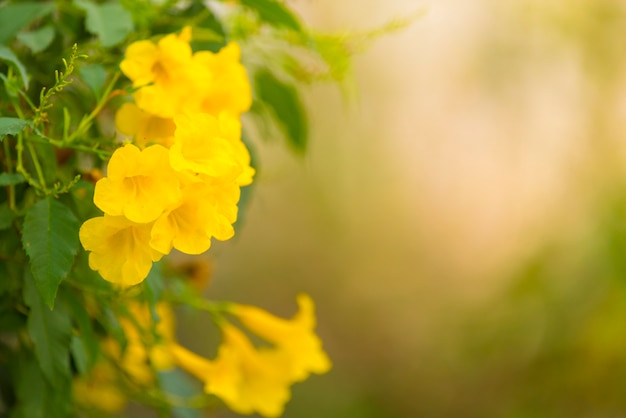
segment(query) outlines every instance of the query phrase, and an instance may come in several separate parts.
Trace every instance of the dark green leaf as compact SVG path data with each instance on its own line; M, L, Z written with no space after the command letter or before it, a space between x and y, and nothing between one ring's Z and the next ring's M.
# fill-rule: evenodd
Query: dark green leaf
M65 418L70 416L71 400L72 393L71 388L71 380L68 376L53 386L46 379L32 354L22 351L19 355L15 356L17 361L12 365L15 385L15 391L17 402L11 412L11 418Z
M241 0L241 4L257 11L261 19L274 26L283 27L299 32L302 30L300 22L292 12L283 4L275 0Z
M103 47L109 47L114 46L121 42L134 28L131 14L119 4L114 2L109 2L101 4L97 4L86 0L75 0L74 3L86 12L86 27L89 32L99 37Z
M83 365L77 367L85 367L78 370L83 374L91 369L95 363L98 357L100 348L99 347L98 339L94 331L91 319L83 304L74 292L66 291L62 293L64 302L66 302L71 314L73 320L77 326L79 334L81 347L75 346L80 343L72 341L72 351L75 361L83 361ZM76 355L82 355L85 359L76 359ZM74 350L82 350L82 353L75 353Z
M305 152L308 140L308 127L305 112L297 91L293 86L285 84L272 75L269 71L262 70L255 73L255 87L258 99L270 108L278 122L284 129L290 144L297 152Z
M36 54L46 49L52 42L54 38L55 34L54 27L50 25L41 28L37 30L30 32L23 32L18 34L17 37L18 40L25 45L35 54Z
M0 230L4 230L9 228L13 223L17 215L6 203L0 205Z
M9 173L3 172L5 173L0 173L0 187L2 187L20 184L25 182L26 180L21 173Z
M24 301L30 308L30 313L27 322L28 333L34 345L34 351L40 367L48 383L54 387L61 386L63 382L71 376L69 360L72 329L70 319L61 303L52 311L47 308L36 287L33 276L27 271L24 278Z
M7 135L16 135L28 126L32 126L32 123L18 118L6 117L0 117L0 141ZM2 46L0 46L1 51Z
M80 68L80 74L82 79L92 91L96 97L96 98L100 98L101 91L104 84L106 80L107 75L106 71L102 65L98 64L93 64L89 65L85 65Z
M4 44L9 41L22 29L35 20L44 16L51 12L55 6L54 2L20 1L3 5L0 9L0 44Z
M70 348L74 364L79 373L84 376L89 372L87 351L86 350L84 340L75 334L74 336L72 336Z
M79 247L78 234L80 223L67 207L55 199L49 197L39 201L29 209L26 215L23 227L22 244L30 259L30 264L37 288L41 296L48 306L52 309L59 284L66 276L70 270Z

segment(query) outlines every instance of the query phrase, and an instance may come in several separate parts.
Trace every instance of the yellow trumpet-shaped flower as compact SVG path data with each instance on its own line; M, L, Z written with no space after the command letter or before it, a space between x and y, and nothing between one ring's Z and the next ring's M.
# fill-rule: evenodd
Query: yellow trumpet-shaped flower
M230 409L241 414L251 414L256 412L266 417L277 417L281 415L285 404L290 398L290 386L292 382L283 360L274 350L263 348L257 349L240 330L229 324L225 324L222 329L223 335L223 341L218 350L217 358L213 361L203 358L176 344L172 348L172 354L176 363L182 368L204 382L204 389L206 393L213 394L222 399Z
M153 262L160 260L163 254L150 247L149 243L152 224L139 224L119 216L110 216L106 214L102 217L98 217L87 220L81 227L79 233L80 240L85 250L90 251L89 258L89 268L98 271L105 280L125 286L136 285L146 278L151 268Z
M273 344L277 350L284 354L288 362L291 378L295 381L300 381L306 379L310 373L322 374L330 370L331 364L327 354L323 351L321 341L314 331L316 323L314 311L314 304L311 298L305 294L300 294L297 298L299 310L290 321L277 317L255 306L241 305L234 305L232 311L249 330L263 339Z
M159 117L151 114L142 110L135 103L124 103L118 110L115 117L115 123L117 128L122 134L133 138L135 144L140 147L144 147L153 143L159 144L169 148L173 142L175 127L173 120Z
M175 118L176 128L174 143L170 149L170 162L172 167L178 171L188 170L194 173L202 174L215 178L236 179L252 170L249 166L249 153L241 141L241 126L235 118L225 113L221 114L218 118L208 114L196 113L187 115L181 115Z
M126 50L125 59L119 64L122 71L133 83L133 87L140 87L133 95L138 107L154 115L164 118L171 118L177 113L184 109L191 93L198 88L198 83L203 84L209 81L192 76L197 66L192 61L192 50L189 44L191 37L191 28L185 27L180 35L171 34L164 37L156 44L146 40L133 43Z
M94 195L94 203L106 214L114 216L124 216L133 222L144 223L153 221L161 215L163 211L181 198L180 184L177 177L170 166L168 149L159 145L153 145L142 150L131 144L127 144L114 152L108 164L107 176L96 183Z
M186 186L183 191L183 197L180 204L166 211L158 218L153 227L150 242L151 246L161 252L169 253L173 247L182 252L189 254L201 254L209 249L212 237L223 240L231 238L234 234L233 224L237 215L237 203L239 199L240 189L234 182L218 183L206 181L192 183Z
M205 73L211 74L212 82L205 84L206 89L196 89L194 97L190 100L196 100L200 111L217 115L224 111L238 116L249 109L252 102L250 86L245 68L240 62L240 49L237 43L232 42L216 53L205 51L201 51L194 54L192 59L202 70L195 73L196 76L206 77Z

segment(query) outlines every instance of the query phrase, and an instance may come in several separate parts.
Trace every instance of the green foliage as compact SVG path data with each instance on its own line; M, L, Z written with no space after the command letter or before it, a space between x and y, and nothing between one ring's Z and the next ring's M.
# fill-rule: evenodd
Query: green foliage
M16 135L29 126L33 124L29 121L11 117L0 117L0 140L4 139L5 135Z
M5 44L9 41L21 30L34 21L45 16L53 11L55 6L53 2L24 1L17 3L4 3L0 8L0 44Z
M133 22L130 13L119 4L114 2L109 2L101 4L94 3L86 0L75 0L74 2L77 6L85 11L87 16L85 22L87 30L93 34L99 37L102 47L111 47L116 45L123 41L134 28Z
M289 145L296 151L302 153L306 150L308 139L308 129L306 117L302 104L297 91L294 87L279 80L269 71L262 70L255 73L255 89L257 94L258 100L269 108L273 116L284 131Z
M13 51L6 47L7 46L0 45L0 59L8 62L12 64L16 67L20 74L24 87L24 89L28 89L29 82L29 78L25 67L18 58L13 52Z
M73 264L74 257L78 251L78 231L80 223L67 207L55 199L49 197L41 200L31 207L25 216L22 240L23 246L31 261L31 269L37 289L46 304L52 309L59 284L68 274Z
M241 0L241 4L255 10L261 19L277 27L283 27L298 32L302 30L301 24L295 15L283 4L275 0Z

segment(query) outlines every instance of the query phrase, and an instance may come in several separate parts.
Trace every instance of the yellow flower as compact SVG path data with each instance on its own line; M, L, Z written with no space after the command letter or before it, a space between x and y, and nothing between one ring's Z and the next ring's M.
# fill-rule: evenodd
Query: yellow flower
M183 109L185 103L194 89L194 82L205 83L201 80L192 79L191 75L195 66L192 62L192 50L189 44L191 37L191 28L187 27L178 35L171 34L162 38L156 45L150 41L139 41L129 45L126 51L125 58L120 65L122 72L133 81L133 87L141 87L133 96L138 106L142 109L154 115L164 118L170 118Z
M134 143L140 147L144 147L153 143L159 144L169 148L173 142L175 127L173 120L159 117L151 114L142 110L133 103L124 103L117 112L115 118L115 123L117 128L121 133L134 139Z
M235 118L224 113L217 118L208 114L195 113L187 115L180 115L174 119L177 127L175 134L175 140L170 150L170 162L172 167L178 171L186 170L216 178L235 179L239 182L239 177L243 175L251 178L248 152L245 146L241 141L241 125Z
M179 181L169 163L169 153L165 147L158 145L153 145L142 150L131 144L127 144L114 152L108 164L107 176L96 183L94 195L94 203L104 212L109 215L116 216L123 215L133 222L144 223L153 221L161 215L166 208L175 203L181 198Z
M179 366L204 382L204 389L206 393L213 394L222 399L230 409L241 414L250 414L257 412L266 417L277 417L282 414L285 403L289 400L291 380L282 360L273 350L265 348L256 349L248 339L240 330L229 324L225 324L222 329L223 335L223 341L218 350L217 358L213 361L201 357L176 344L172 348L172 355Z
M81 227L79 233L79 238L85 250L90 251L89 258L89 268L98 271L105 280L125 286L130 286L141 282L147 277L153 262L160 260L163 254L153 249L149 245L152 224L141 224L135 223L123 217L110 216L106 214L102 217L98 217L87 220Z
M231 42L217 53L206 51L201 51L194 54L192 60L205 71L196 72L196 76L206 77L205 73L211 74L211 83L206 84L206 89L195 89L196 95L192 100L198 100L199 110L218 116L222 112L228 112L237 117L250 108L252 100L250 86L245 68L240 62L240 49L237 43Z
M244 325L252 332L273 345L286 356L290 371L290 377L295 381L300 381L306 379L310 373L322 374L330 370L331 363L327 355L323 350L320 339L314 332L316 321L314 311L314 304L311 298L305 294L300 294L297 299L299 310L290 321L277 317L257 307L245 305L234 305L232 311Z
M118 384L116 370L110 363L102 361L95 365L88 376L80 376L74 379L73 384L73 397L77 403L91 410L96 409L109 414L114 414L120 412L126 405L127 399Z
M234 182L218 183L206 181L192 183L183 188L183 197L180 204L163 213L156 221L152 230L150 246L163 253L169 253L173 247L182 252L189 254L201 254L209 249L212 237L223 240L231 238L235 233L232 227L237 215L237 204L240 192L239 188Z

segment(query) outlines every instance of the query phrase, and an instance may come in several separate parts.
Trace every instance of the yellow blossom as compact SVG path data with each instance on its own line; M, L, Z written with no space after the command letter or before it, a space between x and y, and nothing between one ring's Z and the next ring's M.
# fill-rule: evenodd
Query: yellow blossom
M192 60L205 71L196 72L196 76L206 77L205 73L210 74L212 82L206 84L206 89L196 89L192 100L198 101L198 110L218 116L222 112L227 112L237 117L250 108L252 100L250 86L245 68L240 62L240 49L237 43L231 42L217 53L206 51L201 51L194 54Z
M251 414L255 412L266 417L277 417L281 415L285 404L290 399L290 386L292 381L281 357L276 355L274 350L263 348L256 349L244 334L237 328L229 324L225 324L222 329L223 335L223 341L218 350L217 358L213 361L201 357L178 345L172 346L172 355L179 366L204 382L204 389L206 393L213 394L222 399L230 409L241 414Z
M285 355L290 368L290 377L296 381L304 380L311 373L323 374L331 369L331 363L327 355L323 350L320 339L314 332L316 321L314 311L314 304L311 298L305 294L300 294L297 299L299 310L290 321L277 317L255 306L243 305L234 305L232 311L247 328L252 332L273 345Z
M237 120L228 114L222 113L218 118L208 114L195 113L187 115L180 115L174 119L177 127L175 134L175 139L170 151L170 162L172 167L178 171L186 170L215 178L238 179L243 175L251 178L251 171L249 155L245 146L241 141L241 126Z
M169 153L165 147L158 145L153 145L142 150L131 144L127 144L114 152L108 164L107 176L96 183L94 195L94 203L104 212L109 215L116 216L122 215L134 222L143 223L153 221L160 216L165 209L180 199L181 195L179 181L169 164Z
M117 372L109 362L101 361L94 366L88 376L79 376L74 379L72 389L73 393L73 397L78 404L90 410L96 409L109 414L114 414L120 412L126 405L127 399L117 381Z
M153 143L159 144L168 148L172 145L175 128L173 120L156 116L142 110L135 103L124 103L118 110L115 117L115 123L117 128L121 133L134 139L134 143L140 147L144 147Z
M189 254L201 254L209 249L212 237L223 240L231 238L234 234L232 224L236 219L240 189L234 182L219 183L207 181L191 183L183 189L183 197L180 203L166 211L157 219L152 229L150 245L161 252L169 253L173 247L182 252Z
M89 268L98 271L105 280L125 286L130 286L141 282L147 277L153 262L160 260L163 254L149 247L151 224L141 224L135 223L123 217L106 215L87 220L81 227L79 233L79 238L85 250L90 251L89 258Z
M141 87L132 95L140 109L163 118L171 118L177 113L184 109L185 105L194 89L194 82L199 83L209 82L190 77L195 67L191 60L192 52L189 42L191 38L191 29L187 27L178 35L171 34L162 38L156 45L150 41L139 41L129 45L126 51L125 58L120 65L122 72L133 81L133 87Z

